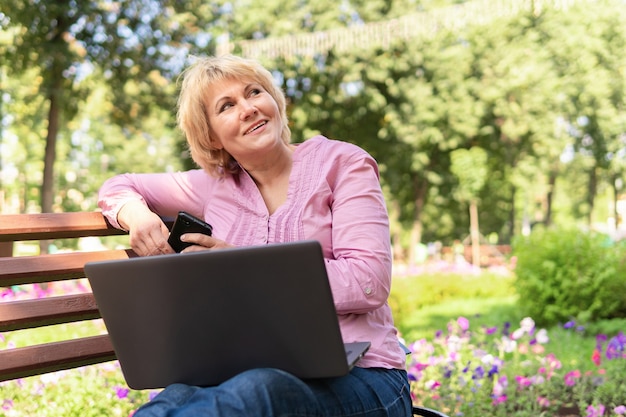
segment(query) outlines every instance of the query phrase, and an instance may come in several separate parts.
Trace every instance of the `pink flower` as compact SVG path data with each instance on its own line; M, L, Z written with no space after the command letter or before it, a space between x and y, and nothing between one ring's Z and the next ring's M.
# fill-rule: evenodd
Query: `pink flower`
M537 397L538 404L542 407L549 407L550 405L550 401L548 398L540 396Z
M493 405L497 405L506 402L507 398L506 394L499 396L493 399Z
M529 386L532 385L532 380L524 376L516 376L516 378L515 378L519 388L524 388Z
M537 344L535 345L533 345L532 350L533 353L538 355L544 353L545 351L545 350L544 346Z
M616 407L615 407L613 411L617 414L620 415L625 415L626 413L626 407L625 405L621 405Z
M598 366L601 364L601 355L600 351L596 348L593 352L591 358L595 365Z
M10 410L12 407L13 409L13 401L9 399L5 399L2 404L2 407L0 407L4 410Z
M433 390L437 389L442 384L438 381L434 380L430 380L425 384L426 388Z
M494 384L493 391L493 395L496 397L506 396L505 393L506 388L508 385L508 381L506 375L504 375L497 379Z
M467 331L469 328L469 320L466 318L461 316L457 319L457 323L462 331Z
M581 374L582 373L578 370L574 370L567 373L564 377L565 384L568 386L574 386L576 383L576 379L580 378Z
M586 417L602 417L604 413L605 409L605 405L601 405L597 406L597 408L592 405L589 405L586 410L587 414L586 413Z

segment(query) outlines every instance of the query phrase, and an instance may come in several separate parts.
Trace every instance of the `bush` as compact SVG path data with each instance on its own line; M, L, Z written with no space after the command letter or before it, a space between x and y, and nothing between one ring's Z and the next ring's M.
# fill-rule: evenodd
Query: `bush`
M519 304L525 314L534 318L543 325L551 325L564 322L573 318L585 322L608 318L624 317L626 313L626 306L623 301L623 296L626 292L626 258L623 245L614 245L605 235L572 230L545 229L535 231L528 237L519 237L513 241L513 254L517 257L515 287L519 296Z

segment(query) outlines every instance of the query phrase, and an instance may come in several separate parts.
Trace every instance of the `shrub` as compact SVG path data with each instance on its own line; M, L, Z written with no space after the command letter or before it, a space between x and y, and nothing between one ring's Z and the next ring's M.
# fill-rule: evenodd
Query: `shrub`
M545 229L534 231L530 236L516 238L513 243L513 254L517 257L515 287L519 296L519 304L526 314L533 317L544 326L567 321L572 318L587 322L605 318L623 317L626 313L626 306L623 302L623 295L626 291L626 258L622 246L611 243L605 235L572 230Z

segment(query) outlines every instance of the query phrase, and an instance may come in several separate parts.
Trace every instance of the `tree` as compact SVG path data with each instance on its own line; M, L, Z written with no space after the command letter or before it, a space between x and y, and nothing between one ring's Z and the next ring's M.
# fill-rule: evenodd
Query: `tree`
M451 153L451 171L458 179L458 186L455 192L456 198L469 205L470 221L470 233L473 265L479 267L480 265L480 235L478 215L478 211L479 195L483 188L487 178L487 154L484 149L477 147L473 147L469 149L457 149Z
M131 126L136 125L139 118L149 113L155 102L173 109L172 88L168 89L169 80L180 70L180 46L186 42L188 51L194 40L198 43L198 26L204 26L214 18L213 10L200 7L199 2L185 2L146 0L129 0L115 3L94 1L76 2L55 1L28 3L18 0L7 0L2 3L0 15L5 17L0 30L17 30L16 43L4 55L11 64L8 76L15 76L24 72L29 68L38 68L41 77L40 92L48 104L43 177L41 192L41 208L43 212L51 211L53 202L54 168L59 133L63 126L72 119L88 92L81 80L96 67L113 88L115 120ZM188 19L191 10L204 11L204 15L196 14L194 19ZM214 39L202 30L211 45Z

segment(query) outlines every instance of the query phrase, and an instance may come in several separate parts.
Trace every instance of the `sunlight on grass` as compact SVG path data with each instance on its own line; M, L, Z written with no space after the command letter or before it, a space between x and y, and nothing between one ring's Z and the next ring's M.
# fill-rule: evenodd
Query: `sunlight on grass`
M491 326L497 323L512 322L519 322L523 317L515 306L516 296L493 298L481 298L450 300L434 305L425 306L418 310L414 311L411 315L402 317L398 322L398 326L404 329L402 336L408 340L414 340L433 337L438 330L444 330L451 318L462 316L470 318L475 326Z

